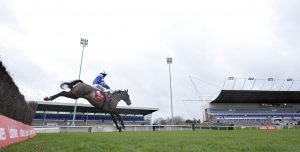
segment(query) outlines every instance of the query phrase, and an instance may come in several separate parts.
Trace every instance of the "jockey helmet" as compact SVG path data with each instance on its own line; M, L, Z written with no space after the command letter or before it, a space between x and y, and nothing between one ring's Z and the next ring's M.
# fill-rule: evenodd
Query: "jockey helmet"
M99 74L102 74L104 77L108 74L104 71L103 71Z

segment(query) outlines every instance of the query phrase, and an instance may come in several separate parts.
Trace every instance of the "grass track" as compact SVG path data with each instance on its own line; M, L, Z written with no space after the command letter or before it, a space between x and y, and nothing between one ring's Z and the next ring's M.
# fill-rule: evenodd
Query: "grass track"
M120 133L116 132L106 133L61 133L39 134L34 138L22 143L16 144L0 150L0 152L74 152L78 151L87 152L156 152L260 152L293 152L300 151L300 130L288 130L266 131L257 131L237 130L235 131L195 131L173 132L124 132Z

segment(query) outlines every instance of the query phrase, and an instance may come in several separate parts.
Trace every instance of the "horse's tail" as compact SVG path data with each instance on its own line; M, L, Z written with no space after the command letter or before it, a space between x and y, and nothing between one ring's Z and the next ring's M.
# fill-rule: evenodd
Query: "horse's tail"
M78 83L83 83L83 81L81 80L76 80L69 82L65 82L60 85L61 90L62 89L65 89L64 85L65 86L66 86L70 89L72 89L74 85L76 85Z

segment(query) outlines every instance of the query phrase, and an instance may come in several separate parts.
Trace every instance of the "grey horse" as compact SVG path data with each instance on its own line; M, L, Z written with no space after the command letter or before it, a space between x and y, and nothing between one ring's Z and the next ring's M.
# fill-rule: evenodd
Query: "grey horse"
M122 90L115 91L111 94L100 92L100 90L87 84L86 84L81 80L75 80L70 82L65 82L60 85L60 87L64 90L65 86L72 90L68 91L63 91L59 93L52 96L46 97L43 99L46 101L51 101L61 96L73 99L83 98L87 100L91 104L95 107L104 110L104 111L109 113L112 119L120 133L122 131L117 122L119 120L124 130L125 128L123 121L116 108L119 101L121 100L125 101L127 105L131 105L131 101L127 90L122 91ZM104 98L100 98L103 97L104 95Z

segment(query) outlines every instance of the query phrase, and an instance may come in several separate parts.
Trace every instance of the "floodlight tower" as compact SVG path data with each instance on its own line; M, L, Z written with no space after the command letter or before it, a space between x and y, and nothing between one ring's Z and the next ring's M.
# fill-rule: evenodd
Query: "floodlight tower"
M81 76L81 72L83 57L84 49L88 44L88 40L86 39L81 38L80 43L82 46L81 63L80 61L79 79L79 81ZM75 120L77 105L77 98L75 101L74 110L73 117L72 126L75 126Z
M289 88L288 89L289 92L290 90L291 89L293 84L294 84L294 79L290 78L288 78L287 81L291 81L291 84Z
M252 91L255 84L257 79L256 79L253 77L249 77L248 80L254 80L253 84L251 88Z
M172 96L172 92L171 77L171 71L170 66L172 63L172 58L170 57L165 58L167 59L167 63L169 66L169 71L170 85L170 92L171 106L171 124L173 125L174 124L173 117L173 109Z
M226 78L223 85L222 89L223 91L227 80L235 80L235 77L231 77L233 76ZM232 88L232 90L234 86L233 84ZM234 82L235 84L235 81Z
M83 48L82 47L82 52L80 65L79 78L79 80L81 75L81 71L83 56L84 49L88 44L88 40L86 39L81 38L80 43L81 44Z

